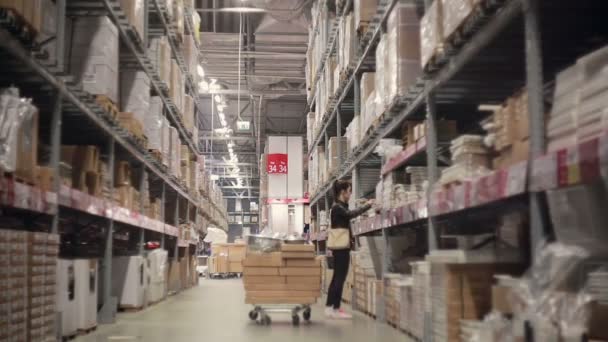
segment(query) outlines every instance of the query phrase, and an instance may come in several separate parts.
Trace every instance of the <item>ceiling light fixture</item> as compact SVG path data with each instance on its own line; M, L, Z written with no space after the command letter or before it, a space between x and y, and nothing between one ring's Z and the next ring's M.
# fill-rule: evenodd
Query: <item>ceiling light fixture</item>
M216 94L214 98L216 102L220 103L221 101L221 96Z
M203 68L200 64L198 65L197 66L197 70L198 74L201 78L205 76L205 73Z

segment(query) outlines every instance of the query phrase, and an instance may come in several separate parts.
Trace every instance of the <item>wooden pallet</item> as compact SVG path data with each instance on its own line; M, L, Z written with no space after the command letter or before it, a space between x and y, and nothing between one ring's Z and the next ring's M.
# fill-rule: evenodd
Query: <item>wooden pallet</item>
M78 329L77 334L79 336L86 335L91 333L97 330L97 326L95 326L85 329Z
M116 120L119 114L119 112L118 108L114 103L108 96L104 95L96 95L95 97L95 101L106 111L111 118Z
M149 153L160 163L162 163L162 152L158 150L154 149L148 149Z

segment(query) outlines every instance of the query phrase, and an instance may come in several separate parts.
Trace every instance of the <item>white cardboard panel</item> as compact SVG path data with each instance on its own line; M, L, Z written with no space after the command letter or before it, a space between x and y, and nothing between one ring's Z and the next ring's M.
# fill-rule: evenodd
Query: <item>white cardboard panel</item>
M286 186L288 175L282 174L268 174L268 198L286 198L287 196ZM268 136L268 154L273 154L277 153L288 154L287 143L287 137L283 136ZM289 167L289 160L292 157L288 155L288 172L290 172ZM263 167L267 167L264 164Z
M287 192L287 198L303 198L303 177L304 173L303 166L303 142L302 137L299 136L287 137L288 159L288 169Z

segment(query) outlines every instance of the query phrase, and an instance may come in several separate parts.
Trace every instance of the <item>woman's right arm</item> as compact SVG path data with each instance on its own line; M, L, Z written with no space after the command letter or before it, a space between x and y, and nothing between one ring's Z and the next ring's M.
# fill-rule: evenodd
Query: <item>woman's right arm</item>
M361 215L371 208L371 204L367 204L359 208L352 210L348 210L343 207L339 205L334 207L333 210L337 210L336 214L341 216L346 217L350 220L351 219Z

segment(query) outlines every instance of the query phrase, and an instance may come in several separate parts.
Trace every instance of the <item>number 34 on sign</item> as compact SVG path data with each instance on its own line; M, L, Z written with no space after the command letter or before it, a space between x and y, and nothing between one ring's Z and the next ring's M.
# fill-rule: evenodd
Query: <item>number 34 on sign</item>
M269 154L267 158L267 174L288 174L288 154L274 154Z

